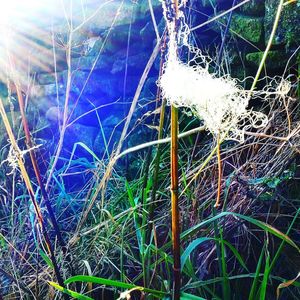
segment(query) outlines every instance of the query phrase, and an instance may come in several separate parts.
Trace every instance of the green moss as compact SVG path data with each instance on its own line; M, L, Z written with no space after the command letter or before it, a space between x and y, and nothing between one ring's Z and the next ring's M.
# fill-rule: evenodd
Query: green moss
M247 40L253 43L258 43L262 40L263 32L263 19L261 18L251 17L243 15L234 15L232 19L231 26L231 30L235 32L240 35Z
M267 67L271 69L273 69L284 68L286 64L287 60L286 56L283 52L279 51L269 51L266 62ZM261 61L263 56L263 52L253 52L255 53L250 53L246 55L246 58L247 62L255 66L256 67L258 67Z
M286 6L285 6L282 12L281 16L273 44L284 44L288 47L293 45L297 46L300 42L300 29L299 24L300 6L295 3L292 3ZM273 25L278 3L272 0L266 0L265 30L266 34L266 42L268 41Z
M244 14L252 16L260 17L264 16L265 10L265 5L264 1L260 0L253 0L247 3L246 3L239 8L239 11Z

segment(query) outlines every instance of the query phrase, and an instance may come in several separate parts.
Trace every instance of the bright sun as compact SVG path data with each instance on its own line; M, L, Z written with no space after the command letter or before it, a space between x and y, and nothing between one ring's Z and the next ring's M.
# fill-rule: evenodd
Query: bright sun
M5 81L7 77L12 78L18 76L20 82L26 73L29 59L33 65L38 64L42 66L44 62L41 61L41 57L36 58L32 53L44 53L43 57L45 61L52 58L48 55L47 48L41 46L34 40L44 40L47 35L49 36L49 28L57 15L61 14L62 9L60 9L65 0L0 0L1 5L0 18L0 81Z
M45 1L31 0L27 0L23 1L19 0L4 0L6 1L1 1L1 19L0 21L2 25L4 24L8 24L16 20L17 19L25 17L29 15L34 11L40 9Z

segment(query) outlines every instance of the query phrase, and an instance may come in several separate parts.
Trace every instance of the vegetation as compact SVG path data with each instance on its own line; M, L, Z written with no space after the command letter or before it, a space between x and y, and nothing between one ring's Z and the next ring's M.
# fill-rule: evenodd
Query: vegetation
M78 28L69 21L69 34L65 47L67 67L65 101L60 107L59 136L54 153L45 153L35 139L35 133L42 129L33 126L28 116L31 108L24 96L21 80L9 75L8 95L0 100L0 113L9 142L1 149L0 260L1 299L159 299L190 300L213 299L220 300L249 299L300 299L299 266L299 194L299 105L297 79L287 75L289 64L282 76L261 78L278 24L282 10L289 5L280 0L270 39L265 51L259 58L259 67L254 78L247 78L238 85L224 70L229 61L226 48L216 67L212 60L204 67L205 60L200 60L196 48L187 49L181 56L197 54L188 64L176 61L191 77L215 73L208 79L234 89L229 99L222 94L216 107L223 109L220 120L211 121L210 107L203 113L203 101L211 98L209 92L203 91L201 101L187 105L181 95L178 100L173 99L168 89L174 84L163 77L167 72L173 33L175 42L181 30L175 27L182 8L177 2L164 7L175 14L161 34L151 9L153 23L157 37L156 44L138 84L137 89L124 119L121 133L116 140L113 129L100 156L83 139L75 144L68 156L63 153L67 132L81 115L73 119L77 106L71 101L73 36ZM145 104L152 109L144 114L140 96L153 64L160 55L160 71L156 99ZM14 105L19 107L20 118L14 118L6 103L13 103L13 93L17 101ZM139 132L146 132L147 140L140 141ZM234 102L240 105L245 99L245 105L233 110ZM99 115L100 132L105 136ZM173 53L180 60L177 47ZM72 181L79 175L79 185ZM193 78L188 77L187 83L193 84ZM127 146L136 139L140 142ZM12 58L11 68L16 67Z

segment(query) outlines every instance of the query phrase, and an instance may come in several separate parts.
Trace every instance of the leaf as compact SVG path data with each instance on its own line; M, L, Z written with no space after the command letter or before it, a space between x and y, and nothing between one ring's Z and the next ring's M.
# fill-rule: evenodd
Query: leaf
M264 193L260 195L259 194L258 200L263 201L269 201L273 199L273 194L269 192L266 192Z
M287 281L283 283L279 284L279 286L278 286L276 291L277 299L279 299L280 293L280 289L289 287L290 285L294 284L294 283L300 276L300 271L297 276L293 279Z
M222 275L223 279L222 284L223 296L224 300L230 300L231 296L230 295L230 283L229 283L226 260L226 256L223 235L221 229L220 233L221 255L221 259Z
M249 300L254 300L257 289L258 282L260 274L261 265L264 253L265 248L265 244L264 247L263 247L257 264L253 282L251 288L249 296Z
M101 161L95 153L85 144L81 142L78 142L73 145L80 146L88 152L94 159L100 163L101 163Z
M181 293L180 296L180 300L206 300L206 299L201 297L186 293Z
M265 300L267 287L268 279L269 275L270 261L270 256L268 255L266 259L264 274L262 283L260 289L260 300Z
M4 249L8 248L7 247L7 244L4 238L0 232L0 246Z
M270 178L270 179L266 181L267 186L273 189L274 189L283 181L279 178L275 177L276 178Z
M54 282L48 281L49 284L58 290L76 299L83 300L94 300L94 299L89 297L73 291L65 288Z
M223 240L223 242L232 252L235 256L239 262L243 267L245 270L249 271L246 265L241 256L235 247L227 241L225 240Z
M165 292L151 289L142 287L132 284L130 284L114 280L107 279L99 277L83 275L78 275L69 278L65 280L65 284L67 284L75 282L91 282L97 284L112 286L120 288L129 289L139 289L147 293L149 293L158 296L163 296L167 294Z
M188 258L192 252L196 248L202 243L208 241L216 241L220 242L220 240L219 239L203 237L202 238L198 238L191 242L182 254L181 257L181 268L183 269ZM241 256L238 252L235 247L231 245L228 241L223 240L224 244L230 249L242 266L248 271L246 265Z
M236 213L232 212L223 212L202 222L198 224L187 230L181 234L181 240L184 240L191 236L192 234L196 233L199 229L204 227L218 219L231 215L236 217L247 221L258 227L259 227L265 231L270 233L279 238L283 240L299 251L299 249L297 245L285 234L268 224L250 217ZM164 249L168 246L169 247L170 247L171 243L167 243L166 245L161 248Z
M288 5L292 3L296 3L298 1L296 0L290 0L286 1L283 5L284 6Z
M41 256L48 266L52 269L54 269L53 263L52 262L50 258L45 254L43 250L40 249L39 252Z
M138 201L138 199L135 199L133 193L132 189L127 180L126 179L125 184L126 188L130 205L134 210L133 214L134 218L134 222L136 230L136 235L139 247L139 250L141 254L144 252L142 235L141 233L138 213L137 213L135 209L137 205Z
M182 254L181 257L181 268L182 270L186 262L193 250L201 244L206 241L213 240L215 239L211 238L204 237L202 238L198 238L192 241L185 250Z

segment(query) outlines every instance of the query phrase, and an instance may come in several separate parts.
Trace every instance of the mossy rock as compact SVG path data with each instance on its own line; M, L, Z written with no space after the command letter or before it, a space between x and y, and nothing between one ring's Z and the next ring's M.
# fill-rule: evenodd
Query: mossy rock
M265 4L263 0L251 0L250 2L246 3L239 8L238 11L246 15L258 17L263 17L265 13Z
M248 41L256 44L261 42L263 37L264 28L263 27L263 19L261 18L255 17L251 17L239 14L235 14L237 15L233 15L230 29L233 31L232 34L236 33L241 36Z
M275 50L273 51L269 51L266 61L266 66L270 69L283 69L285 66L287 62L288 57L287 56L284 52ZM246 61L250 64L256 67L258 67L262 59L264 52L253 52L255 53L250 53L246 55Z
M37 74L37 84L42 85L44 85L55 84L57 79L57 82L61 82L62 81L64 76L64 72L59 72L57 73L45 73Z
M217 3L217 0L202 0L201 3L204 8L209 8L216 7Z
M149 1L141 1L138 6L138 10L137 14L144 15L146 18L146 15L150 15ZM160 1L158 0L152 0L151 2L153 11L155 12L160 11L162 12L162 5Z
M284 6L280 19L273 43L275 45L285 44L287 47L294 46L298 46L300 42L300 29L299 25L300 7L300 3L292 3ZM269 0L265 0L265 36L266 44L268 40L273 27L275 15L276 15L278 4L279 1Z

